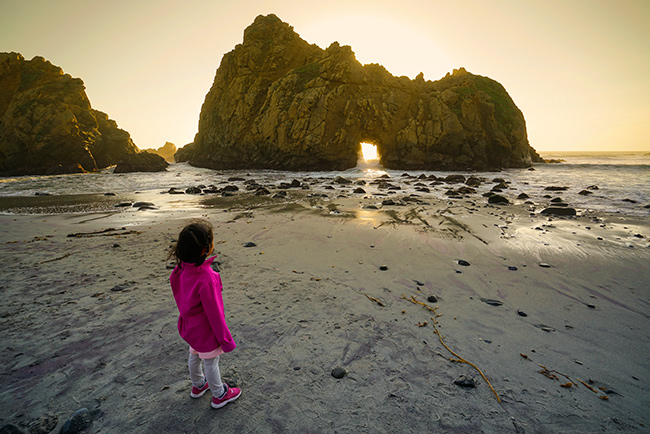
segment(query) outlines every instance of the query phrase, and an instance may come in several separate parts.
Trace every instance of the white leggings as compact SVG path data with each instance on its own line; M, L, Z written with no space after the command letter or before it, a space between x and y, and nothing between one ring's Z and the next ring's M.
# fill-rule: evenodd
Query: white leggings
M188 362L190 378L193 386L199 388L204 385L206 380L214 397L219 397L223 395L224 389L220 374L219 365L219 356L212 359L200 359L199 355L190 353ZM203 374L201 360L205 366L205 375Z

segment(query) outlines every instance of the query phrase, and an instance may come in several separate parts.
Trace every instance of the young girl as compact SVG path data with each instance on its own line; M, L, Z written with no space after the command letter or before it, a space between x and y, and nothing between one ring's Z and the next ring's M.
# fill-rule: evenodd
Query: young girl
M221 276L210 267L216 257L207 258L212 252L214 247L212 226L207 222L203 221L187 225L180 233L176 245L169 255L178 262L170 277L172 291L180 313L178 324L178 329L181 336L189 345L189 372L193 387L190 394L191 398L200 398L209 388L213 395L211 407L220 408L241 396L241 389L234 387L230 387L221 380L218 362L221 354L232 351L236 346L225 321L222 294ZM205 376L202 371L201 360L205 366Z

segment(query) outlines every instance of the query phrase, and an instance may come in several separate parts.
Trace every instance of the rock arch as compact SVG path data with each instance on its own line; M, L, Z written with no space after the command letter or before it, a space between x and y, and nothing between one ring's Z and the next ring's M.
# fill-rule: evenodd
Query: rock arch
M503 87L491 79L471 74L461 68L435 82L393 76L379 64L360 65L350 47L334 43L324 50L301 39L290 26L273 15L259 16L244 32L244 42L224 56L201 111L198 132L193 143L185 146L176 155L176 159L198 166L220 169L341 170L356 166L359 142L366 140L377 144L385 168L444 170L489 169L529 166L538 156L528 143L524 118Z

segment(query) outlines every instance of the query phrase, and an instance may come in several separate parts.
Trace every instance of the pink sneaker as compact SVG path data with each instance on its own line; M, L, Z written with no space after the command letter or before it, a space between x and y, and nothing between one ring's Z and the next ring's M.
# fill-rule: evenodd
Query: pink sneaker
M199 398L205 394L205 392L210 388L207 382L207 380L201 388L193 387L192 388L190 395L193 398Z
M228 403L233 401L239 398L241 394L240 388L235 387L231 388L225 383L223 383L226 391L220 398L213 397L211 404L212 408L220 408L224 406Z

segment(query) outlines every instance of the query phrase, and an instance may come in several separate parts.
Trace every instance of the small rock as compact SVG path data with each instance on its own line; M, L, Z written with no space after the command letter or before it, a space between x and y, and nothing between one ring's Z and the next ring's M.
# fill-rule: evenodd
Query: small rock
M337 176L334 180L335 183L342 185L347 185L352 184L352 181L350 179L344 178L340 176Z
M114 243L112 247L115 248L119 248L120 246L120 244L116 243Z
M151 202L136 202L132 204L132 207L136 208L147 207L155 207L155 204Z
M417 280L413 280L414 282L414 284L415 282L417 286L424 286L424 283L421 282Z
M466 375L460 375L455 381L454 379L454 384L455 384L461 387L470 388L475 388L476 386L476 382L474 378L465 376Z
M556 330L552 327L542 324L536 324L535 327L537 327L546 332L555 332Z
M366 192L363 188L359 187L357 188L353 191L353 193L360 194L365 194Z
M549 207L541 211L541 215L546 215L567 216L575 216L577 213L575 209L570 207L557 206L555 207Z
M125 202L117 204L116 203L115 207L130 207L134 204L131 202Z
M378 268L383 271L389 270L387 269L389 268L385 265L383 265Z
M591 304L587 304L588 309L589 308L594 309L597 307L595 305Z
M528 199L529 197L530 196L525 193L522 193L517 196L518 199Z
M110 289L110 291L115 292L120 292L128 288L128 285L126 284L119 284L121 285L117 285Z
M545 187L544 190L549 191L565 191L569 189L569 187L563 186L547 186L549 187Z
M593 194L593 192L588 190L583 190L578 193L580 195L589 195Z
M517 308L516 313L520 316L525 317L529 316L526 313L518 309Z
M193 186L186 189L185 192L187 194L198 194L202 193L202 189Z
M551 266L550 264L546 263L539 263L539 266L543 268L550 268Z
M331 371L331 375L335 378L337 379L341 379L345 376L347 375L347 371L344 368L340 367L336 367Z
M256 247L257 245L253 242L248 242L244 244L243 247Z
M61 429L60 434L74 434L79 433L86 429L92 425L92 418L90 413L88 409L83 408L76 411L65 423Z
M428 302L434 303L438 301L438 298L436 296L432 295L433 296L429 296L427 299Z
M111 192L108 192L103 195L105 196L116 196L116 194Z
M387 199L383 201L382 200L382 205L385 206L390 206L395 205L395 202L391 199Z
M470 266L470 263L468 261L461 259L459 261L458 259L458 264L462 266Z
M228 177L228 182L245 181L245 178L237 177L230 177L229 179Z
M481 298L481 301L489 305L494 306L500 306L504 304L501 301L492 299Z
M488 203L491 204L508 204L510 203L508 199L500 195L496 194L492 195L488 198Z
M516 271L519 269L515 266L510 265L509 267L508 265L508 270L512 271Z

